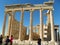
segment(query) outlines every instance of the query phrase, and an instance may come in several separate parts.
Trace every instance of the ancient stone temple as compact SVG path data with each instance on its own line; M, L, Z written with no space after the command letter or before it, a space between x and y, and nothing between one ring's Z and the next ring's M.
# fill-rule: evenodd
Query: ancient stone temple
M42 41L48 41L55 42L55 38L56 40L55 35L55 30L58 30L59 26L60 25L54 25L53 14L53 9L54 11L53 4L55 2L51 1L47 1L49 2L45 2L42 4L34 4L36 5L28 4L19 4L9 5L5 6L5 14L4 19L3 32L2 30L3 37L5 33L6 19L7 14L9 14L9 18L8 22L9 20L8 25L8 34L9 36L13 35L15 39L19 39L20 41L25 40L30 40L28 41L37 40L39 38L41 38ZM29 28L30 32L28 36L26 34L27 27L26 27L23 25L24 21L23 23L24 17L24 11L30 11L30 24ZM40 24L36 25L38 26L33 26L33 16L32 16L34 11L36 10L39 10L40 12ZM19 18L21 18L20 22L16 21L14 18L14 13L17 11L21 11L21 17ZM44 26L43 21L43 14L41 13L45 10L47 10L46 14L47 18L46 24ZM38 32L36 32L36 29L38 29ZM55 43L51 44L54 45L54 44ZM34 32L33 33L33 31L34 31Z

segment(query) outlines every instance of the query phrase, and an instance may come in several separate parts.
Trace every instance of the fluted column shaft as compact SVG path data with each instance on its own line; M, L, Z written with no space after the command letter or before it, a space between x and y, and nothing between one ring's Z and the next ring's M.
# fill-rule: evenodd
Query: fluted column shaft
M21 12L21 16L20 25L19 36L19 37L20 42L22 38L22 34L23 24L24 13L24 10L22 8Z
M43 33L43 18L42 13L42 9L40 9L40 38L43 39L42 35Z
M10 37L12 35L13 25L13 21L14 15L14 11L12 11L11 13L10 11L11 19L11 26L10 33Z
M51 29L51 41L55 41L54 34L54 23L53 19L52 10L50 10L50 17Z
M29 40L32 40L32 36L33 30L33 18L32 13L33 15L33 10L31 8L30 13L30 29Z
M46 24L49 25L50 23L50 13L48 13L47 16L47 20Z
M11 20L11 16L9 16L8 19L8 34L10 37L10 32Z
M5 33L6 21L7 16L5 12L4 21L2 33L3 37Z

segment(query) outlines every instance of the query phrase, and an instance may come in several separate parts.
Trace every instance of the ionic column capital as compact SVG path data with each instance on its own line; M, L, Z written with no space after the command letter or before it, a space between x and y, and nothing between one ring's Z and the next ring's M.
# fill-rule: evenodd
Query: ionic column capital
M43 8L40 8L41 11L43 11Z
M23 7L20 11L23 12L24 12L24 11Z
M49 9L49 11L53 11L55 9Z
M30 12L33 12L34 10L35 9L31 9Z

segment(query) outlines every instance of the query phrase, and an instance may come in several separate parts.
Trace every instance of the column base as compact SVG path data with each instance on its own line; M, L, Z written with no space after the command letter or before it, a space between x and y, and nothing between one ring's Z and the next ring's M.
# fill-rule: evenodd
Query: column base
M28 41L32 41L31 37L29 40L28 38Z
M55 45L55 41L50 41L50 45Z
M21 41L21 39L18 39L18 41Z
M31 39L28 39L28 41L31 41Z

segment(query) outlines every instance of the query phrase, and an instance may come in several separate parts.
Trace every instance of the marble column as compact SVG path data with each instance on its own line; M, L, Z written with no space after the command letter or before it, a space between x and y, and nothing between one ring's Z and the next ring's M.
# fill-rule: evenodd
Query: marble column
M9 14L8 21L8 34L10 37L10 32L11 20L11 16Z
M50 10L50 17L51 29L51 41L55 41L55 39L54 36L55 38L54 33L54 23L53 19L52 10Z
M13 25L14 13L14 11L12 11L10 12L11 18L11 26L10 33L10 37L12 35Z
M50 23L50 13L48 11L47 16L47 23L46 21L47 27Z
M32 39L33 27L33 18L32 13L33 15L33 10L31 8L30 13L30 31L29 38L30 42Z
M4 17L3 28L2 33L3 37L5 33L6 21L7 15L6 14L8 13L5 13Z
M40 38L43 39L42 34L43 36L43 18L42 13L42 9L40 9L40 32L39 30L40 34Z
M24 14L24 10L22 8L21 13L20 24L19 36L19 39L21 42L22 38L22 34L23 24Z

